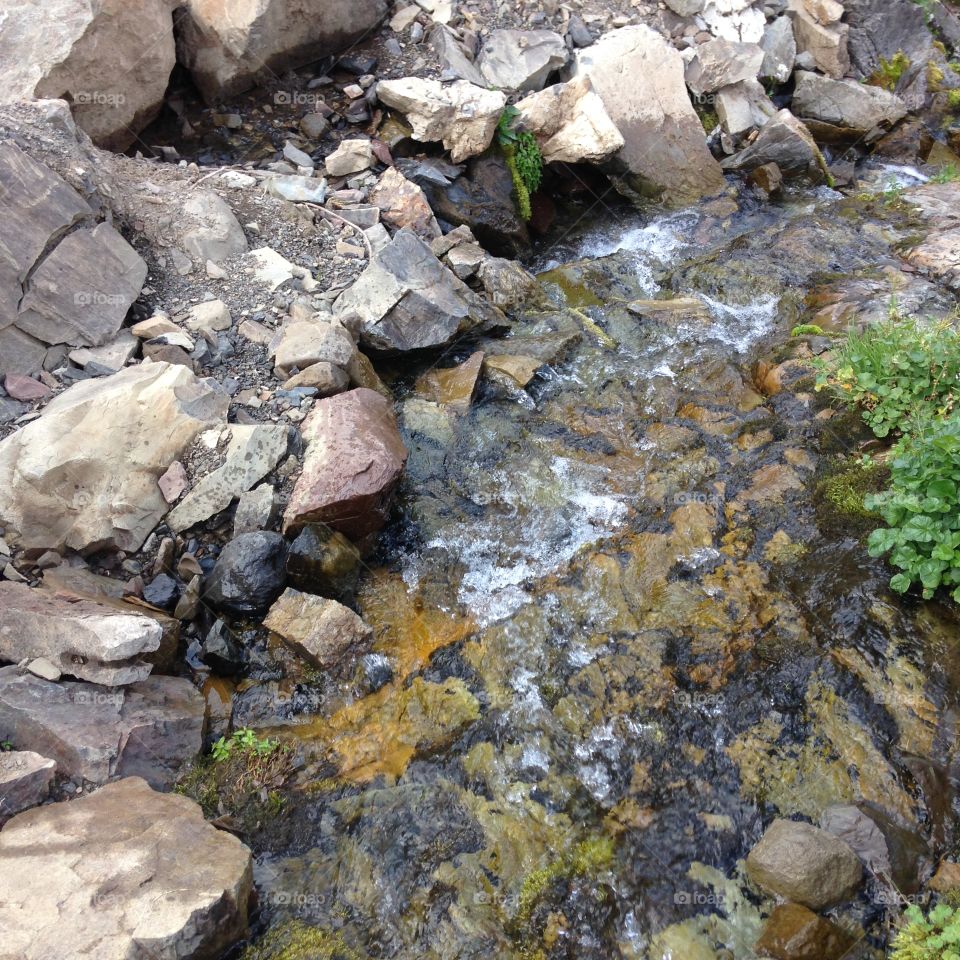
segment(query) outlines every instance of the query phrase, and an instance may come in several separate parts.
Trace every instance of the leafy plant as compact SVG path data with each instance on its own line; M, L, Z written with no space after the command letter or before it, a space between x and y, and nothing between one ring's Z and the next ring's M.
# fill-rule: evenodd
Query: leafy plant
M901 78L912 63L902 50L898 50L889 61L881 57L879 61L879 66L869 78L868 83L890 91L894 91Z
M960 911L946 904L941 903L934 907L926 917L916 905L908 907L904 915L906 922L901 928L892 944L891 960L960 960Z
M960 170L954 163L948 163L941 167L939 171L930 178L932 182L939 183L946 183L955 181L960 178Z
M520 215L525 220L529 220L532 215L530 197L539 187L542 179L543 157L535 137L529 132L516 130L514 125L519 113L515 106L506 106L498 121L497 138L513 181Z
M254 730L247 728L235 730L229 739L222 737L215 742L211 749L211 754L215 762L222 763L230 759L235 750L262 757L268 756L280 747L278 742L270 739L258 739Z

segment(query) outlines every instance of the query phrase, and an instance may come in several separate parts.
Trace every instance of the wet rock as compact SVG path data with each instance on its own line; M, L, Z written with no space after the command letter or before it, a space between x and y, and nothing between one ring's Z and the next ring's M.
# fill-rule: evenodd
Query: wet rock
M179 23L178 55L207 101L224 100L251 87L266 77L274 77L347 48L377 25L387 13L386 0L309 0L302 2L287 0L265 0L239 8L225 7L220 0L189 0Z
M455 163L483 152L490 145L501 113L506 102L504 95L464 81L457 81L449 86L443 86L439 81L408 77L403 79L381 81L377 87L377 95L384 104L404 114L411 126L413 138L423 142L442 141Z
M793 903L776 905L767 920L755 947L759 956L773 958L777 960L841 960L854 944L854 939L846 932L827 920L818 916L806 907Z
M41 4L4 4L4 27L0 35L0 61L7 66L2 100L63 99L70 102L76 123L101 147L121 151L133 144L137 134L159 114L175 59L171 4L164 0L114 0L80 7L62 0Z
M928 63L934 58L932 33L927 25L927 16L924 8L907 0L844 0L845 21L849 26L849 55L854 74L859 78L869 78L881 65L881 59L891 63L899 52L909 63L897 85L897 92L907 96L916 94L920 102L927 91L926 74Z
M0 835L0 922L5 932L5 949L23 960L44 960L52 956L95 956L100 960L117 960L137 956L200 958L217 957L247 935L247 911L252 888L251 852L239 840L207 823L199 806L182 795L156 793L139 777L129 777L86 796L24 812L9 822ZM190 869L184 869L184 857L189 857Z
M447 369L433 368L419 378L416 384L416 392L431 401L442 405L458 413L465 413L469 410L483 363L484 355L482 351L477 351L461 364Z
M617 162L626 172L629 185L642 193L660 194L672 201L690 200L721 190L725 184L719 167L706 146L702 125L691 104L684 79L684 65L680 54L661 36L646 26L632 26L608 32L596 44L576 52L573 76L587 75L625 141L625 145L617 155ZM632 77L629 84L622 82L625 75Z
M748 172L766 164L775 163L783 173L804 173L816 167L819 152L809 130L787 110L781 110L763 126L755 141L742 151L723 161L723 169L729 171Z
M848 845L834 836L807 823L778 819L769 826L761 839L749 853L746 861L749 878L765 891L816 910L824 909L852 897L862 881L862 868L858 858Z
M153 619L139 615L132 606L127 614L92 601L67 599L17 583L0 582L0 659L17 662L25 658L45 657L65 673L88 681L113 686L145 679L152 668L141 657L160 648L162 629Z
M793 72L797 49L791 19L787 16L779 16L766 25L760 44L764 56L759 73L760 78L782 84L786 82Z
M56 768L55 761L30 751L0 751L0 826L17 813L38 805L47 799Z
M200 648L200 653L203 660L210 668L220 675L231 676L240 672L244 664L243 654L230 629L222 620L217 620L207 634Z
M389 244L376 254L363 274L337 301L335 307L337 315L344 318L354 315L358 318L361 342L374 350L401 352L446 344L457 335L478 327L495 326L502 321L502 315L474 293L439 262L427 244L409 229L401 229Z
M84 779L99 785L116 776L142 776L158 789L171 789L181 766L201 750L205 708L202 696L187 679L154 675L124 688L109 689L87 683L66 681L53 683L28 674L21 675L15 667L0 668L0 724L17 745L56 760L58 773L72 779Z
M429 203L421 187L409 180L395 167L390 167L381 175L380 179L368 196L369 202L379 208L383 221L397 229L408 227L419 236L428 241L440 236L441 232Z
M355 588L360 571L361 559L359 551L345 536L326 525L310 523L305 526L290 545L287 561L288 580L297 590L334 598L342 598L351 594Z
M285 567L287 552L286 542L279 534L265 531L240 534L223 548L204 586L203 599L217 609L241 616L255 616L263 614L283 589L286 579Z
M879 87L866 85L852 80L832 80L814 73L798 70L792 106L793 113L803 120L811 119L838 126L859 138L871 133L867 143L882 136L884 129L891 127L907 115L906 105L899 97Z
M579 76L566 83L556 84L540 92L527 96L516 105L520 115L519 123L536 136L545 162L562 162L571 163L604 161L621 149L625 142L619 130L607 112L602 99L595 91L588 76Z
M153 606L168 610L174 607L180 595L180 587L176 580L166 574L160 574L144 587L143 599Z
M390 403L372 390L360 388L316 402L300 430L307 447L303 469L292 493L284 518L284 533L297 534L307 523L322 522L356 540L379 530L386 521L392 494L402 472L407 456Z
M97 550L111 547L136 552L169 507L156 481L201 431L225 423L229 398L214 381L198 379L185 368L164 363L150 363L132 367L105 378L77 383L48 403L41 417L0 443L0 518L16 541L31 550Z
M835 79L840 79L849 71L850 63L847 45L848 24L839 22L821 23L806 5L806 0L797 0L789 9L797 47L798 55L808 54L818 70Z
M341 142L335 151L328 156L324 161L327 174L333 177L347 176L369 169L376 161L370 141L361 139L348 139Z
M480 266L478 273L481 284L489 300L498 308L509 311L535 302L543 296L538 281L517 262L503 258L489 257Z
M562 37L551 30L523 30L502 29L492 31L484 42L482 51L477 60L477 67L489 85L499 89L527 92L541 90L550 75L564 66L568 59L568 52Z
M484 362L484 372L487 377L495 382L503 383L510 387L521 388L526 387L543 365L543 361L535 357L529 357L518 355L485 355Z
M944 859L940 863L934 876L929 880L928 887L932 890L944 894L960 889L960 864Z
M272 485L265 483L252 490L244 493L239 498L234 518L233 537L246 533L269 529L277 518L278 508L275 490Z
M264 621L264 626L281 637L287 645L319 669L344 676L349 675L362 653L366 652L373 638L373 632L356 613L334 600L300 592L288 588L273 605Z
M338 325L311 320L287 323L283 328L274 353L275 375L281 379L288 379L294 371L302 371L317 363L323 362L332 364L344 371L349 369L357 349L349 333Z
M768 194L777 192L781 188L783 180L782 174L778 166L773 163L769 163L756 168L751 173L749 177L750 181Z
M721 88L746 80L755 80L760 71L764 56L763 49L756 44L736 43L721 39L714 39L698 46L694 57L686 67L685 78L688 87L697 95L715 92Z

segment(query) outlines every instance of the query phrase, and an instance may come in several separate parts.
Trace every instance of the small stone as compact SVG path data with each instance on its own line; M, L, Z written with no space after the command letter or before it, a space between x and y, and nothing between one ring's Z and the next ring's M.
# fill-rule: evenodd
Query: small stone
M355 245L346 241L338 240L336 246L336 251L337 255L353 259L363 259L367 255L364 247Z
M368 169L375 163L375 156L370 141L359 139L348 139L341 142L335 151L326 158L325 167L329 176L348 176Z
M221 267L213 261L207 259L205 266L207 276L211 279L225 279L227 276L227 272Z
M143 599L153 606L168 610L174 606L179 596L180 590L178 583L167 574L161 574L156 577L144 588Z
M332 363L321 361L310 365L286 381L283 386L286 391L300 387L307 387L316 388L318 396L329 396L341 392L350 386L350 378L346 370Z
M217 609L243 616L255 616L264 613L283 589L286 579L285 567L287 554L287 544L279 534L265 531L242 534L229 542L223 549L205 585L203 599Z
M779 191L782 185L783 177L779 167L774 163L767 163L758 167L751 172L748 179L766 193L771 194Z
M27 670L33 675L52 682L56 682L61 679L62 673L58 667L53 662L46 658L41 657L31 660L27 665Z
M189 314L186 325L189 330L202 333L228 330L232 325L232 319L229 307L221 300L215 299L199 303L190 308Z
M165 313L157 313L151 317L132 326L130 330L136 337L147 340L154 339L166 333L180 333L180 329Z
M331 129L329 121L320 112L313 112L305 115L300 121L299 128L302 135L309 140L319 140L325 137Z
M275 521L278 513L278 506L274 489L270 484L264 483L252 490L247 491L240 496L234 518L233 534L235 538L241 534L269 529Z
M55 761L32 751L0 751L0 825L19 812L38 805L48 798L56 767Z
M38 381L25 375L10 373L4 378L4 388L8 395L18 401L32 401L42 399L51 394L50 389Z
M283 156L297 167L314 169L314 160L306 153L288 140L285 144L283 150Z
M829 921L818 916L806 907L793 903L776 905L766 922L756 945L757 952L762 956L780 960L838 960L847 954L854 942L853 937Z
M298 590L338 599L351 595L356 585L361 565L361 557L357 548L342 534L323 524L307 524L290 545L287 561L287 570L290 583Z
M187 488L189 483L185 467L180 461L174 461L157 482L164 498L168 504L175 503Z

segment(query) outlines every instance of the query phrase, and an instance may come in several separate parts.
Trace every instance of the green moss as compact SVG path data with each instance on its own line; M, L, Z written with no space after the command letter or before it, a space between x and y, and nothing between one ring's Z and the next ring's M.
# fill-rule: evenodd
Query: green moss
M817 493L839 513L856 518L875 518L876 514L866 509L864 502L866 495L882 491L889 471L883 464L874 462L864 463L860 461L840 460L833 471L817 483Z
M880 58L879 66L867 81L871 84L890 91L894 90L905 72L909 69L911 62L902 50L898 50L889 61L884 58Z
M942 67L930 60L927 65L927 80L929 89L933 92L939 91L945 76Z
M247 948L240 960L367 960L367 956L349 947L340 935L321 928L311 927L299 920L288 920L271 929L261 940Z
M960 109L960 89L952 89L947 92L947 101L948 107L952 110L956 110Z

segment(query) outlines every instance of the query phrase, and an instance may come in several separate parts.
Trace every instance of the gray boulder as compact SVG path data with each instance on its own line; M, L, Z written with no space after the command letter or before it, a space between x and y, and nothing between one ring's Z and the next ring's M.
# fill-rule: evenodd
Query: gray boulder
M766 25L760 46L764 53L759 75L761 79L772 80L783 85L789 78L793 71L796 58L797 47L790 18L784 15L776 18Z
M721 88L746 80L755 80L760 71L765 52L756 44L731 42L723 39L714 39L698 46L694 57L686 67L685 76L687 86L697 95L715 92Z
M549 30L524 30L502 29L493 31L486 40L476 65L488 84L500 89L530 92L542 89L550 75L564 66L568 59L567 47L559 34Z
M797 174L810 171L817 166L819 151L808 129L785 108L765 123L756 139L747 148L723 161L722 166L726 171L749 172L770 163L776 164L783 172Z
M875 139L908 114L906 104L896 95L876 86L867 85L851 80L833 80L812 72L797 71L792 111L804 121L811 120L839 127L857 137L871 135L869 139Z
M15 814L41 803L48 797L50 786L54 778L56 765L54 761L31 751L0 751L0 827Z

